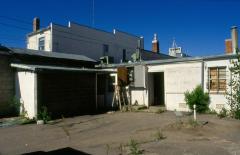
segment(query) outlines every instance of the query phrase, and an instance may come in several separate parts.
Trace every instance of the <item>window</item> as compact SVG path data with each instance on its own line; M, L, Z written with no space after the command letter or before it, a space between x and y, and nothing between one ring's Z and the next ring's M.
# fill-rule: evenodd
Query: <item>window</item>
M209 68L209 90L214 92L225 91L226 89L226 67L212 67L214 68Z
M126 49L123 49L122 54L122 61L125 62L126 62Z
M41 37L40 39L39 37L38 45L38 49L41 50L45 50L45 37Z
M103 56L108 56L109 49L109 45L105 44L103 44Z

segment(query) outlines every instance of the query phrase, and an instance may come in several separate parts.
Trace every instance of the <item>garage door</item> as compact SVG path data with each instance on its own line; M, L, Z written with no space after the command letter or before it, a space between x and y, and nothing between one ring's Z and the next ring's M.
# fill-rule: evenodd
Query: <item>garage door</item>
M38 108L45 105L53 118L66 117L78 115L91 114L95 112L95 73L69 72L58 71L54 72L44 71L38 74Z

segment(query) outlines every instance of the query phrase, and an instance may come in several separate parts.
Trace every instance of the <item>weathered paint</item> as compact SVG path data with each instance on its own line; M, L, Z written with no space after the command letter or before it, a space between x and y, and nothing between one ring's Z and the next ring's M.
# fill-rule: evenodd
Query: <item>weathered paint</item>
M33 72L25 71L20 71L16 72L16 81L15 85L16 89L16 95L20 100L20 101L22 104L21 111L23 111L23 110L27 112L27 117L32 118L36 118L37 114L37 74Z

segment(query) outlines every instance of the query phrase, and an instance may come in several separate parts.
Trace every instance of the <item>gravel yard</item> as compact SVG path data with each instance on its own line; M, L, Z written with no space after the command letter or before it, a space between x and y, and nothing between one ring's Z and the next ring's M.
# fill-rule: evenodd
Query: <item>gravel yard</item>
M131 140L137 143L137 148L144 154L163 154L204 155L209 154L236 155L240 154L240 121L228 118L220 119L213 115L198 115L198 122L197 124L191 120L192 116L184 116L181 118L176 118L174 112L165 112L160 114L143 112L114 112L116 113L82 116L57 120L47 125L38 125L34 124L24 125L19 125L11 127L0 128L0 154L23 154L27 153L32 154L94 154L98 155L115 154L128 154L132 146L129 144Z

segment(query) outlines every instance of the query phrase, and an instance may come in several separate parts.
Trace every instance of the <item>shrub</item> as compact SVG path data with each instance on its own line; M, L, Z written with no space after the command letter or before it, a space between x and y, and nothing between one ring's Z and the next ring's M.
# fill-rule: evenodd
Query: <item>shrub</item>
M235 120L236 119L240 119L240 109L236 110L235 109L234 115Z
M230 116L237 119L240 119L240 58L239 49L235 49L238 51L236 51L237 57L237 61L233 61L230 63L234 65L230 67L231 79L228 85L230 89L226 92L226 97L228 101L228 105L230 106Z
M185 97L186 104L188 105L191 110L193 110L193 105L196 104L196 111L200 113L202 113L206 112L209 108L210 98L208 93L204 93L204 92L201 86L199 85L191 92L188 91L184 93Z
M228 112L227 109L223 108L221 110L217 115L220 119L221 118L227 117Z
M51 118L47 110L47 107L43 106L42 108L41 106L41 109L38 114L38 120L43 120L44 122L45 123L46 123L51 120Z

